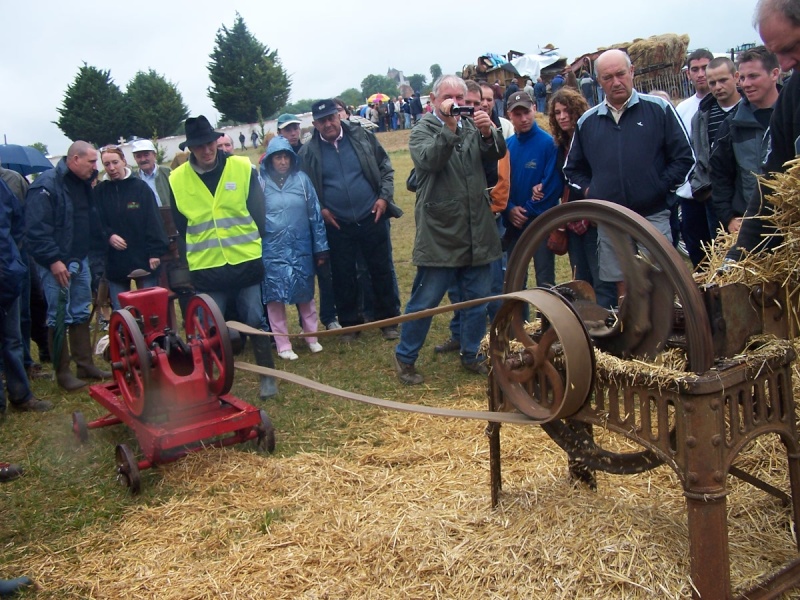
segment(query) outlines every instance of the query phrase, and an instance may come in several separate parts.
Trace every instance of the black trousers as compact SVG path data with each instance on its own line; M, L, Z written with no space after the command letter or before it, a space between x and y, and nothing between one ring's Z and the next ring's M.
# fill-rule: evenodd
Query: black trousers
M344 223L339 220L340 230L326 223L326 230L330 251L335 303L341 325L348 326L364 323L364 319L359 310L359 299L356 260L359 249L365 261L370 276L374 302L374 318L378 320L397 316L399 303L392 275L392 256L387 217L383 217L375 224L373 215L369 216L358 223Z

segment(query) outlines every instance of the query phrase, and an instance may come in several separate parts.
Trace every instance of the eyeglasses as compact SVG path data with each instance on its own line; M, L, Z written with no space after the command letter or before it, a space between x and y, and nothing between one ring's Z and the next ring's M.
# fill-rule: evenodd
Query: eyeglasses
M122 152L122 148L120 146L116 145L107 145L100 148L99 147L99 152L102 153L108 151L117 151Z

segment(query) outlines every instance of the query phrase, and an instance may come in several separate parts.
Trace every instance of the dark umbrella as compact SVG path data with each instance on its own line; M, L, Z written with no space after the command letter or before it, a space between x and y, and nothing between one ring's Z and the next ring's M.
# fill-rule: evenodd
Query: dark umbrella
M45 171L54 167L42 152L32 147L13 144L4 144L0 146L0 163L4 167L18 172L24 175L28 175Z

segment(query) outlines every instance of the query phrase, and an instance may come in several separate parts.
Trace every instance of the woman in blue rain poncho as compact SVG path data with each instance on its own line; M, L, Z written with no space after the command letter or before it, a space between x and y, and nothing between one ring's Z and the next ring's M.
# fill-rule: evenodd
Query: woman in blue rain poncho
M328 258L329 249L317 194L309 178L298 169L298 160L288 141L281 137L275 137L269 143L266 154L260 165L260 173L266 200L266 234L262 241L265 276L262 287L263 296L279 356L287 361L298 359L287 336L288 330L285 304L298 305L303 332L312 334L317 331L317 315L314 299L315 264L321 266ZM314 336L306 336L306 342L312 353L320 352L322 347Z

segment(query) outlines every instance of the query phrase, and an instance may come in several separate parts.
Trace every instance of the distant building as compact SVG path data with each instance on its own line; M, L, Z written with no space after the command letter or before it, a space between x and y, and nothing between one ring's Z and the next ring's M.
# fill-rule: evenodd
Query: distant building
M390 68L387 72L387 77L395 81L398 87L399 88L403 86L408 86L408 80L404 77L403 72L393 68Z

